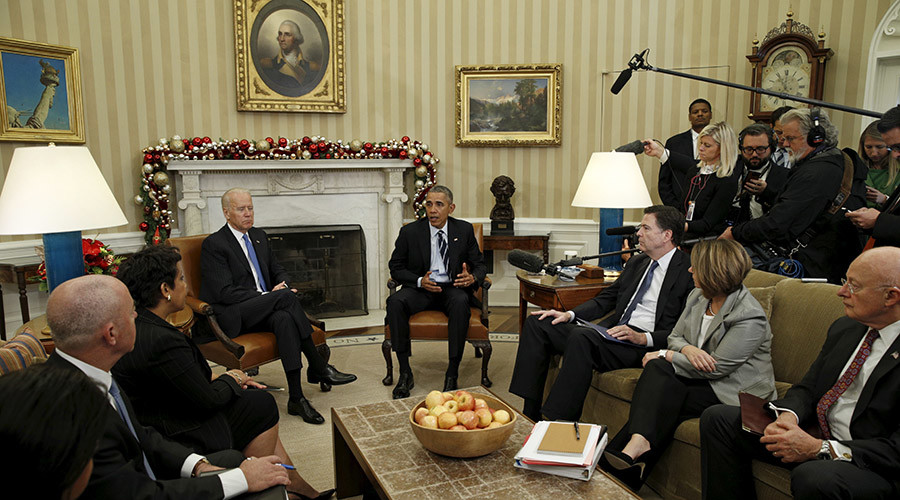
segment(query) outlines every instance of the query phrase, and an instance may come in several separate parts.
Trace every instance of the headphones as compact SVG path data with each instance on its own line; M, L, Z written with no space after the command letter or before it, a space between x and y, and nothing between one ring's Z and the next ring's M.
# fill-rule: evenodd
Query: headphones
M809 131L807 137L807 142L809 146L816 148L823 144L826 138L826 131L820 124L820 108L816 107L810 108L810 118L814 126Z

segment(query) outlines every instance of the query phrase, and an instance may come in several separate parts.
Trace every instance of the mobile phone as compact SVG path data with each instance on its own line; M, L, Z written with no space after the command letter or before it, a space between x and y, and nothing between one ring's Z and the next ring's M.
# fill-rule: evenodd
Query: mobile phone
M760 177L760 173L756 171L749 171L747 176L747 180L758 180Z

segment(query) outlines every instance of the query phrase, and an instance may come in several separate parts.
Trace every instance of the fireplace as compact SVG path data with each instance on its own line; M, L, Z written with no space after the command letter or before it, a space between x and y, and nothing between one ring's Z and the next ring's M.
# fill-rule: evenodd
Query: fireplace
M309 226L264 228L269 236L269 244L277 260L285 269L289 276L289 283L297 289L304 311L319 319L364 315L368 313L367 302L366 256L365 238L361 225L331 225L327 226Z

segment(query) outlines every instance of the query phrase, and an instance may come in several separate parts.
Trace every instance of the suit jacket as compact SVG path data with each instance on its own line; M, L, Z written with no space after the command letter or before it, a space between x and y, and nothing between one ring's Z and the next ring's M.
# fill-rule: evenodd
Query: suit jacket
M875 238L875 246L900 246L900 185L893 192L883 206L883 211L877 218L874 226L872 230L872 237Z
M681 173L673 171L672 166L668 161L660 166L658 182L658 190L660 198L665 205L671 206L683 211L682 202L687 189L686 181ZM665 148L672 152L676 152L694 159L694 150L691 129L671 137L665 142Z
M655 315L655 331L651 332L655 350L666 345L667 338L682 312L688 293L694 288L693 279L688 270L690 266L690 259L684 252L676 249L669 264L659 295ZM630 259L622 273L613 285L604 289L593 298L573 309L576 316L587 321L591 321L602 317L612 311L616 312L600 323L606 326L614 326L623 315L642 278L652 259L644 253Z
M180 478L180 469L192 451L166 439L152 428L142 426L134 417L135 411L123 389L122 396L139 441L136 440L111 404L107 410L114 413L107 420L108 424L93 457L94 468L87 487L80 499L126 498L131 499L221 499L224 495L220 480L216 477L190 478ZM80 370L59 355L54 354L46 361L64 369ZM155 482L147 474L143 464L142 449L157 478Z
M431 239L428 219L423 218L402 227L395 242L395 246L388 264L392 278L404 286L416 287L418 278L423 277L431 268ZM473 294L486 276L486 266L471 224L465 221L448 216L447 223L448 232L449 272L451 280L462 272L462 263L466 263L470 273L475 277L475 283L466 290Z
M139 308L136 322L136 337L134 349L119 360L112 371L122 389L129 393L138 419L143 425L152 426L169 438L187 445L201 441L204 445L197 453L205 453L233 447L231 429L222 411L236 398L241 396L242 390L232 377L224 376L211 381L212 373L208 363L193 340L147 309ZM184 433L190 433L190 439L178 439Z
M890 354L900 351L900 337L887 350L870 375L860 394L850 422L850 429L853 439L840 442L851 448L852 462L861 468L871 470L900 486L900 424L900 360ZM784 398L774 402L776 406L792 409L797 415L801 426L817 425L816 407L819 400L833 385L842 374L843 367L856 352L859 343L869 328L845 316L835 321L829 329L825 342L818 356L800 382L787 391Z
M241 247L226 223L222 228L205 239L201 251L201 289L199 298L211 304L224 332L230 337L239 336L241 323L239 310L233 305L261 295L257 290L250 264ZM289 275L275 259L268 242L266 233L262 230L254 227L249 229L248 234L254 247L265 283L270 290L281 281L289 282Z
M692 220L687 222L688 229L685 235L685 239L707 236L718 235L724 231L726 224L726 219L738 189L738 183L742 173L738 165L728 177L719 177L715 174L698 176L699 172L698 162L691 157L671 150L667 164L685 180L683 197L679 202L679 210L686 214L689 197L695 204ZM698 186L691 190L691 182L696 175Z
M704 297L700 289L695 289L688 296L684 311L668 338L668 348L674 351L672 362L677 375L694 379L707 379L719 400L728 405L739 406L738 392L747 392L767 400L771 399L776 395L774 374L771 359L771 331L764 310L743 284L740 289L730 294L710 325L703 345L698 345L701 325L709 300ZM715 371L705 372L695 369L686 356L679 351L687 345L698 346L716 359Z

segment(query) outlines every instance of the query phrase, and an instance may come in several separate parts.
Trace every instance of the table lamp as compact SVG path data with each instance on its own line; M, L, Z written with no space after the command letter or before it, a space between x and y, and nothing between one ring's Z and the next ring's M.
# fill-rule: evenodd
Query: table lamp
M87 147L81 146L57 146L51 143L47 146L15 148L0 196L0 235L42 234L48 285L51 291L64 281L85 274L80 230L103 228L127 224L127 219L114 197Z
M634 153L609 152L593 152L572 201L572 206L579 207L600 208L600 253L620 250L618 238L605 235L605 229L623 226L623 208L642 208L650 206L652 202ZM601 258L599 265L605 268L621 269L621 261L619 256Z

